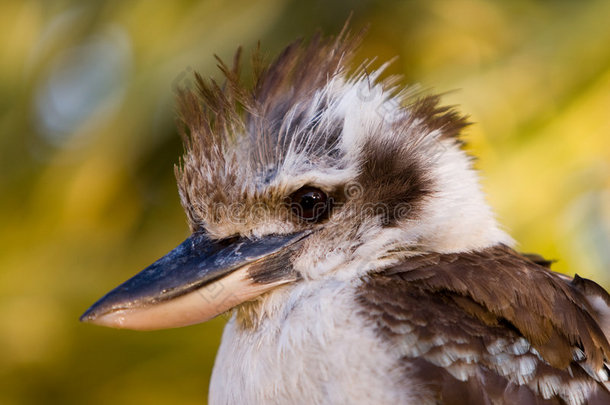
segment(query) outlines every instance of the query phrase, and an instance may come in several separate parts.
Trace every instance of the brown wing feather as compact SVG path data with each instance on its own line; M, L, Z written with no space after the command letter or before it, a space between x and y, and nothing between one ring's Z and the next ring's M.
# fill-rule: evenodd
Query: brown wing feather
M359 300L363 307L363 314L372 321L379 334L393 346L410 378L421 382L422 404L433 397L437 403L600 404L610 404L610 393L607 387L608 371L605 364L610 357L610 345L600 326L601 321L584 294L584 288L593 289L592 285L571 282L505 246L497 246L480 252L457 254L429 254L416 257L368 277L359 290ZM595 284L595 294L608 294Z

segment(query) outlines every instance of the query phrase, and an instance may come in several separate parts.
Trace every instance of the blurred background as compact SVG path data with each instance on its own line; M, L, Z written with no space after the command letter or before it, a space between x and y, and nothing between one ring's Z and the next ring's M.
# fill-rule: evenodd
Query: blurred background
M144 333L112 330L78 323L78 317L94 300L181 242L189 233L178 198L172 170L183 149L174 122L176 86L188 84L194 70L218 78L213 53L229 60L239 44L251 50L260 39L264 51L271 57L297 37L312 35L319 27L327 34L337 33L353 10L353 29L371 24L359 57L386 60L399 55L389 72L403 74L405 83L415 83L438 92L447 92L445 103L458 105L477 124L466 129L467 146L482 171L484 188L502 223L519 243L519 249L559 260L554 268L572 275L575 271L610 288L610 2L605 0L565 1L534 0L318 1L277 0L131 1L0 1L0 404L131 404L205 404L209 378L224 319L177 330Z

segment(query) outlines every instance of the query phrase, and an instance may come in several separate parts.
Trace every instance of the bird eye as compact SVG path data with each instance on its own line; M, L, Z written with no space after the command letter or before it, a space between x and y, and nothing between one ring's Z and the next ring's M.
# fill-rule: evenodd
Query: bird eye
M302 219L309 221L316 221L326 217L332 204L332 199L328 197L326 193L314 187L304 187L294 192L290 197L290 205L293 212Z

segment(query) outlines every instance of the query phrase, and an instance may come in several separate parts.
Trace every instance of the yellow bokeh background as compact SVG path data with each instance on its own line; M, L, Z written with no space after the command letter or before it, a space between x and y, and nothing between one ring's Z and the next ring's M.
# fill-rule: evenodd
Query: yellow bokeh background
M358 56L362 58L396 59L389 72L404 76L404 83L443 93L446 104L458 105L476 123L464 133L468 149L482 173L482 184L503 225L517 240L522 251L537 252L556 260L555 269L570 274L577 272L610 288L610 2L605 0L561 1L444 0L303 2L295 0L237 1L18 1L0 1L0 404L128 404L205 403L209 378L224 319L182 329L145 333L111 330L78 323L78 316L98 297L178 244L189 234L172 175L182 149L174 124L176 85L188 85L194 70L218 78L214 53L228 60L239 45L252 50L260 39L263 49L270 57L295 38L311 36L318 28L329 34L337 33L352 11L352 28L371 25Z

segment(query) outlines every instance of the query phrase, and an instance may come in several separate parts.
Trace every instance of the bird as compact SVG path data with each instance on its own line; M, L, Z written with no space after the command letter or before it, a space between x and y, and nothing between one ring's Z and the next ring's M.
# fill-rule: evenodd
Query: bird
M178 122L186 150L175 170L180 198L192 234L176 248L98 300L81 316L81 321L114 328L149 330L187 326L229 314L210 380L209 404L610 404L610 295L592 280L552 272L551 262L535 254L520 254L485 199L472 158L465 152L462 134L471 121L454 106L443 106L440 95L401 85L402 78L384 74L390 61L374 68L375 60L352 63L364 35L345 28L335 36L317 35L291 43L269 63L257 47L253 53L249 76L244 74L240 47L230 65L217 58L222 82L195 74L195 86L180 88Z

